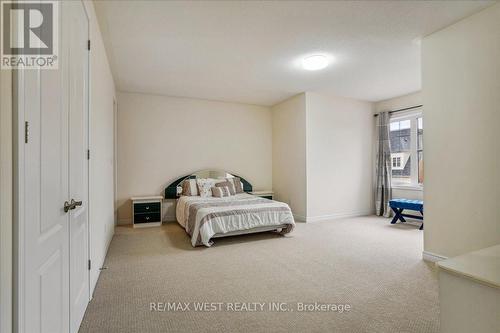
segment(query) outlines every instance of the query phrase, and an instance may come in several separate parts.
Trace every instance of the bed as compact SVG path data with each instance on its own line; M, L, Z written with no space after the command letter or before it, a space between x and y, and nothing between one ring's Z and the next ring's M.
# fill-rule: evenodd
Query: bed
M192 246L202 246L211 247L214 238L260 232L273 231L282 234L290 233L294 229L295 223L289 206L285 203L259 197L246 193L252 191L251 183L242 178L226 172L216 171L208 172L204 171L179 178L165 189L165 197L172 199L174 186L177 200L176 213L177 222L182 226L190 237ZM183 183L189 179L207 178L218 179L226 179L230 176L241 180L243 192L225 197L203 197L199 195L181 195Z

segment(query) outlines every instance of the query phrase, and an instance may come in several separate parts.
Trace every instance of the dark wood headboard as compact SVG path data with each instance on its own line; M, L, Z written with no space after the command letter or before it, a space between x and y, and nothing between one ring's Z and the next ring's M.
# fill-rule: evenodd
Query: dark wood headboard
M164 198L167 199L175 199L178 197L177 194L177 188L178 186L183 180L188 179L195 179L196 177L195 173L193 174L187 175L179 178L167 186L164 191ZM240 179L243 184L243 188L244 192L251 192L253 189L252 185L245 179L240 176L230 173L235 177L241 178Z

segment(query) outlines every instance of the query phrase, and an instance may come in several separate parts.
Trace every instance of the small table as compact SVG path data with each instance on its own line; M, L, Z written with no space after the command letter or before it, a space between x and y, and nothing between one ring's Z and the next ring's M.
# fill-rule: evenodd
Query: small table
M249 194L251 194L255 196L257 196L268 199L273 200L274 196L274 192L271 190L267 190L263 191L257 191L249 192Z
M395 224L398 220L402 222L407 222L403 217L408 217L416 219L423 220L423 201L419 200L399 199L390 200L389 205L396 215L394 217L390 224ZM404 209L412 210L420 212L422 216L415 215L409 214L403 214ZM423 222L419 229L422 230L423 228Z
M133 228L140 227L145 227L160 226L162 223L162 204L163 196L146 196L144 197L131 197L132 204L133 224Z

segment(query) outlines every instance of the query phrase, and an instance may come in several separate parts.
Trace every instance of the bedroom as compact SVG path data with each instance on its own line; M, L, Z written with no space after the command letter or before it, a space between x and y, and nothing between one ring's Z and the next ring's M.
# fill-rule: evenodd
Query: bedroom
M497 332L499 310L500 170L500 3L493 1L47 1L54 21L48 20L42 6L34 9L52 24L52 44L36 26L36 15L25 20L32 33L56 52L58 68L21 68L8 63L23 52L8 53L2 42L1 99L1 223L0 332L191 332L195 331L436 332ZM25 42L19 12L29 9L29 2L2 1L2 12L12 10L8 25L1 25L20 46Z

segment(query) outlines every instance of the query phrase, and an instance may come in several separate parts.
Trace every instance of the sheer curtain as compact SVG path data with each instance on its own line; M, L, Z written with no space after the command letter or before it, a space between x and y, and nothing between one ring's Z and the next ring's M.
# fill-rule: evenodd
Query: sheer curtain
M377 125L378 140L376 157L376 186L375 201L376 215L387 217L390 217L391 211L389 205L389 201L392 197L391 178L392 167L391 162L391 156L389 136L390 117L389 112L382 112L378 114Z

